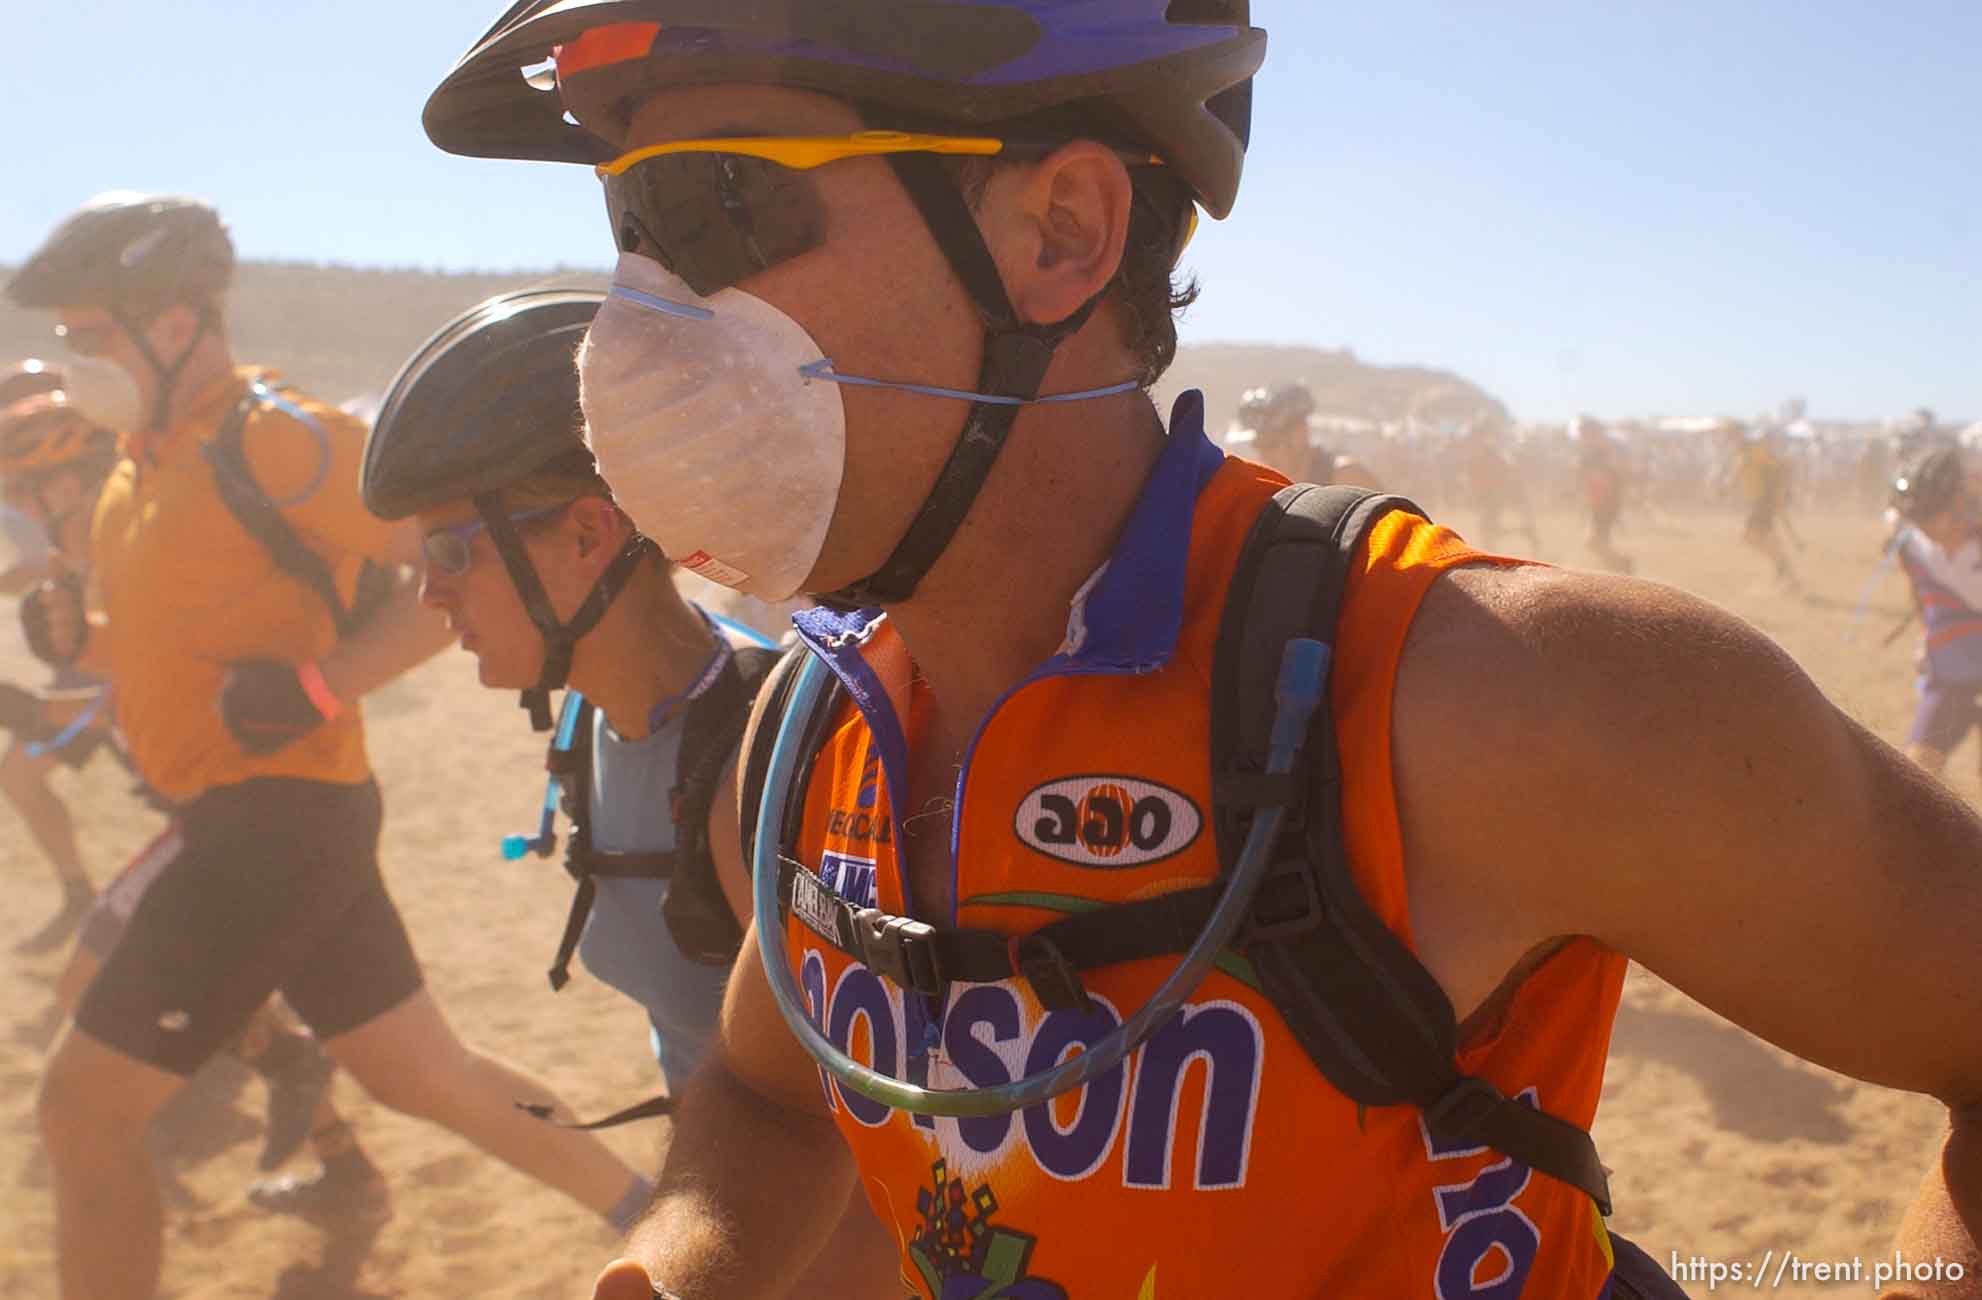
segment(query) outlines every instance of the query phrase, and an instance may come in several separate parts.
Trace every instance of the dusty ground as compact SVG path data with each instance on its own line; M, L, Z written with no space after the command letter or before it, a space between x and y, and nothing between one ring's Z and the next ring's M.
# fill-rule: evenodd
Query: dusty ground
M1618 1027L1597 1139L1614 1174L1618 1226L1663 1261L1671 1251L1737 1262L1791 1249L1805 1259L1881 1256L1944 1121L1937 1105L1811 1068L1736 1029L1655 980L1634 972ZM583 976L554 997L543 978L569 895L564 875L548 862L502 863L494 849L502 833L532 826L541 791L540 749L510 698L479 691L466 657L450 653L370 703L374 753L387 796L386 869L440 1001L463 1034L541 1075L581 1112L596 1113L642 1094L654 1081L639 1013ZM612 1250L613 1237L587 1214L446 1135L383 1111L342 1078L335 1094L393 1184L389 1217L370 1225L323 1226L263 1217L240 1198L260 1143L261 1085L222 1074L164 1144L170 1208L165 1295L189 1299L459 1296L577 1297ZM1778 591L1758 558L1733 546L1739 522L1723 515L1627 520L1621 539L1646 576L1692 589L1745 615L1783 643L1844 708L1896 743L1909 720L1912 635L1878 645L1904 608L1899 579L1889 576L1853 642L1845 641L1853 604L1879 553L1876 522L1825 523L1805 512L1807 596ZM46 869L8 821L0 827L0 1167L0 1300L52 1295L49 1177L34 1129L33 1094L40 1056L51 1036L50 985L60 961L3 954L55 905ZM120 772L101 762L58 780L88 824L84 847L102 877L152 833L156 818L126 796ZM1581 534L1572 519L1543 520L1544 557L1575 563ZM629 1159L650 1163L658 1140L651 1124L609 1137ZM1976 760L1965 750L1951 766L1958 790L1977 798ZM1832 1285L1774 1290L1784 1296L1834 1295L1867 1288ZM0 676L29 671L12 648L0 655Z

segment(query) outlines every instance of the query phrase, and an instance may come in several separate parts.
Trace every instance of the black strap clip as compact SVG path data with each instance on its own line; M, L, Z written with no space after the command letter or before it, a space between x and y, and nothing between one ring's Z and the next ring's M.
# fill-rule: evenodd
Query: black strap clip
M1026 980L1038 1001L1047 1010L1074 1010L1092 1014L1094 1005L1075 966L1052 940L1041 932L1013 938L1010 947L1013 970Z
M923 922L870 908L852 911L853 937L863 963L905 990L929 996L939 996L946 986L935 944L935 929Z
M1274 865L1259 885L1252 901L1246 929L1242 937L1242 944L1280 941L1304 936L1320 927L1324 918L1324 906L1312 866L1304 859L1288 859Z
M1490 1082L1474 1076L1461 1076L1452 1088L1437 1102L1423 1112L1426 1125L1434 1134L1451 1137L1467 1137L1475 1134L1478 1125L1507 1102L1507 1098Z

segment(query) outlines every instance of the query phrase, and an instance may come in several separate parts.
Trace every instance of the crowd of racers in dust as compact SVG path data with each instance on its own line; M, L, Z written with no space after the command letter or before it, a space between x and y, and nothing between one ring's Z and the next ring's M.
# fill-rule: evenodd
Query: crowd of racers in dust
M1566 555L1568 561L1628 573L1634 566L1617 535L1648 527L1717 528L1756 553L1778 586L1796 592L1797 509L1886 515L1889 557L1903 568L1932 641L1923 658L1910 754L1936 774L1982 714L1982 517L1973 452L1982 428L1957 433L1923 411L1880 427L1813 424L1794 403L1778 419L1604 420L1585 414L1561 426L1515 423L1497 406L1440 426L1329 415L1303 383L1263 386L1245 393L1222 440L1228 449L1301 480L1397 491L1457 521L1490 552ZM442 331L387 395L368 457L367 502L388 518L438 502L444 518L478 518L466 501L475 485L501 485L569 452L584 462L521 503L609 494L553 414L578 400L568 357L597 297L555 293L493 300ZM80 765L101 752L133 769L134 796L172 807L137 777L109 707L109 683L57 655L47 683L0 685L1 723L16 737L0 769L0 788L50 861L64 894L58 913L15 947L30 957L57 949L81 932L56 993L70 1012L113 953L150 881L180 850L175 823L99 892L77 856L69 812L45 777L54 764ZM47 596L88 576L90 510L126 441L111 426L138 423L129 402L89 400L91 360L74 359L75 380L61 366L28 358L0 379L0 484L16 560L0 584L33 597L22 613L38 654L51 640ZM325 1094L334 1063L278 996L257 1011L228 1049L267 1076L270 1111L262 1167L274 1170L308 1142L318 1152L320 1173L264 1179L247 1189L248 1199L270 1211L337 1214L381 1208L382 1178ZM653 1007L656 1053L677 1079L706 1046L721 989L685 964L661 977L609 954L606 927L585 927L585 962ZM478 429L512 428L517 466L457 473L416 439L437 438L479 409ZM878 1273L872 1220L857 1210L806 1294L869 1294L858 1278ZM1123 1156L1131 1185L1167 1183L1169 1118L1145 1104L1175 1081L1136 1102ZM1179 1071L1193 1055L1252 1067L1257 1025L1213 1051L1210 1012L1157 1037L1151 1050ZM475 406L475 392L491 392L487 336L502 328L518 335L500 364L542 370L525 405L510 401L501 416ZM457 550L483 523L428 534L428 598L454 611L458 579L434 568L437 536ZM661 674L692 700L704 650L678 628L662 638L679 664ZM862 1014L882 1043L901 1033L899 1008L872 979ZM1067 1177L1099 1157L1065 1148L1085 1127L1042 1146L1041 1164ZM1020 1129L978 1120L960 1130L968 1148L995 1153ZM995 1031L997 1017L975 1004L951 1023L964 1060L974 1033ZM1228 1186L1239 1175L1206 1150L1188 1177L1198 1187ZM512 593L515 655L560 629L551 621L533 630ZM854 811L833 816L851 837L887 837L884 820ZM815 957L801 975L822 1007L849 1004L849 985L829 995ZM473 345L483 370L449 387L441 363ZM413 443L432 489L411 485L391 438ZM631 880L601 880L601 919L612 919ZM839 1105L877 1124L887 1109L836 1090ZM1070 829L1094 815L1073 791L1059 820ZM562 335L533 323L545 311L562 317ZM637 940L648 949L673 943L659 928ZM641 895L656 920L665 887ZM540 670L528 666L507 685L525 686ZM665 570L646 585L672 590Z
M572 4L517 4L434 93L426 126L451 151L596 163L621 257L609 292L495 298L443 327L397 374L372 428L234 360L223 311L235 250L218 213L185 196L105 194L66 220L6 285L81 357L112 360L134 399L115 415L38 361L19 365L0 404L0 473L32 553L9 578L36 656L73 675L0 692L20 753L0 783L59 877L64 904L22 949L45 954L81 930L39 1096L65 1297L150 1296L163 1269L163 1217L142 1144L148 1119L220 1053L256 1061L270 1081L269 1166L313 1141L321 1172L246 1189L262 1208L316 1213L383 1201L382 1179L322 1091L338 1066L390 1106L445 1127L631 1234L596 1283L599 1300L783 1294L1034 1300L1140 1293L1676 1296L1673 1278L1610 1226L1609 1181L1589 1133L1626 963L1634 955L1832 1065L1946 1101L1951 1129L1898 1238L1911 1249L1974 1250L1963 1194L1976 1183L1973 1045L1920 1011L1933 992L1973 987L1972 886L1946 869L1982 850L1982 823L1926 777L1982 718L1982 541L1967 442L1926 412L1879 431L1827 425L1791 403L1773 417L1520 424L1491 403L1443 422L1334 416L1299 382L1247 392L1220 447L1193 392L1164 420L1146 394L1176 355L1174 269L1199 213L1232 210L1264 41L1243 3L1038 5L1026 13L1053 72L1000 89L956 70L1003 49L1007 5L889 6L916 75L883 75L834 28L761 58L786 17L754 6L714 34L679 30L671 3L630 1L650 22L582 25ZM574 955L645 1010L665 1096L580 1125L531 1077L456 1039L434 1003L377 862L382 806L354 705L453 639L550 739L543 823L514 853L549 853L562 806L577 891L551 973L558 988ZM1798 592L1799 509L1883 511L1927 634L1910 763L1875 744L1752 628L1670 590L1518 562L1525 550L1630 575L1634 523L1683 517L1753 551L1758 580ZM161 838L98 894L44 777L93 743L128 763L168 819ZM1914 964L1813 1001L1800 990L1846 966L1801 939L1845 908ZM682 600L674 564L771 602L814 596L781 646ZM1684 734L1565 728L1530 707L1546 691L1576 720L1649 698L1669 715L1718 690ZM680 1107L665 1166L651 1182L585 1130ZM1289 1235L1272 1216L1324 1166L1340 1176L1335 1209ZM1690 915L1643 916L1677 894L1756 924L1703 943ZM899 313L847 323L845 304L899 262ZM931 473L923 503L888 499L898 476L854 470L921 457ZM983 389L882 377L922 359ZM1478 775L1519 788L1481 832ZM1607 763L1582 809L1547 796ZM952 131L873 130L875 114L925 124L942 109ZM1055 450L993 472L1007 438ZM553 60L555 79L515 76L523 47ZM1725 812L1737 773L1761 816ZM1496 915L1457 923L1491 889Z
M1882 421L1814 419L1796 398L1766 416L1604 417L1584 413L1563 422L1517 422L1497 405L1436 421L1320 411L1308 386L1296 380L1248 390L1222 439L1227 448L1302 480L1381 486L1453 519L1473 542L1488 548L1631 573L1633 565L1615 535L1724 518L1735 520L1732 535L1764 560L1763 570L1786 590L1801 589L1794 556L1806 546L1795 520L1803 512L1875 518L1895 506L1895 481L1937 449L1950 449L1982 466L1982 422L1952 425L1924 407ZM1578 517L1576 531L1544 539L1537 512ZM1284 412L1300 411L1298 433Z

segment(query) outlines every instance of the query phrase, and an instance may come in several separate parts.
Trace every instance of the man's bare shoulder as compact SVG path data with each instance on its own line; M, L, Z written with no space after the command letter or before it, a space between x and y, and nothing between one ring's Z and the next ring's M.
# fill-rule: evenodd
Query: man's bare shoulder
M1675 883L1656 866L1687 840L1729 826L1743 805L1781 815L1787 791L1770 779L1768 752L1800 734L1806 744L1837 745L1837 715L1779 647L1740 620L1682 592L1640 580L1540 568L1477 566L1446 574L1428 593L1408 637L1393 705L1393 763L1413 920L1422 955L1464 1014L1534 950L1564 935L1591 934L1628 951L1637 945L1632 923L1652 914L1606 905L1628 897L1667 893Z
M1463 1010L1536 945L1556 936L1585 933L1634 958L1730 1019L1806 1058L1866 1079L1966 1100L1982 1094L1974 1037L1944 1032L1982 1014L1982 896L1972 866L1982 852L1982 824L1968 807L1835 707L1784 652L1753 626L1688 595L1645 582L1564 572L1466 570L1441 581L1429 595L1407 647L1394 706L1394 761L1413 915L1422 953Z
M1780 688L1803 678L1792 660L1761 632L1730 614L1683 592L1644 580L1539 567L1481 565L1452 571L1431 587L1413 623L1400 668L1397 719L1477 735L1481 725L1539 737L1604 736L1614 743L1651 730L1696 727L1702 720L1692 707L1706 694L1723 695L1733 679ZM1690 707L1676 716L1671 709L1682 702Z

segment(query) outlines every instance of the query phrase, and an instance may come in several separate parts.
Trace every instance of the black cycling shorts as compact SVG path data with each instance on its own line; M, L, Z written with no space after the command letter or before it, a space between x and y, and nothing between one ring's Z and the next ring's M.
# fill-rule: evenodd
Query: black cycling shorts
M145 888L108 960L85 993L75 1019L80 1030L120 1052L186 1077L230 1043L271 993L279 990L321 1039L330 1039L372 1021L419 990L423 980L407 935L378 870L377 847L383 807L375 784L347 785L264 777L208 791L180 808L178 848Z
M160 872L183 852L184 839L175 819L105 885L99 889L79 931L78 942L100 965L109 959L143 896Z

